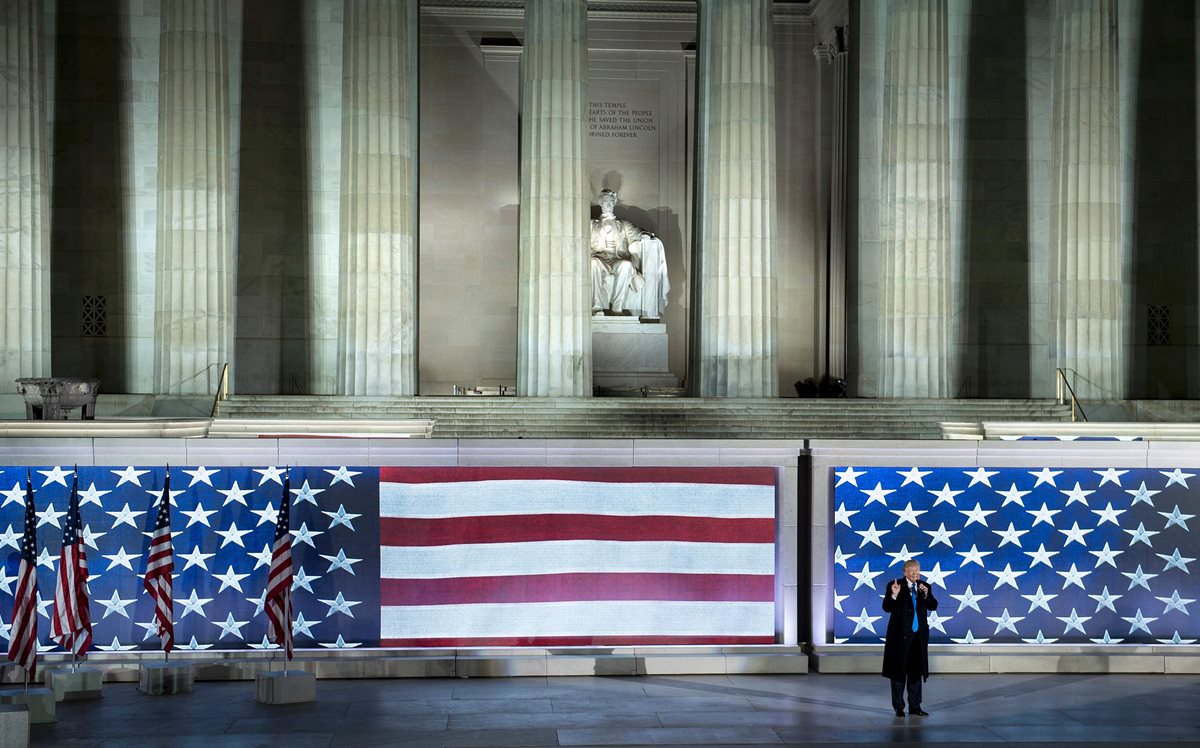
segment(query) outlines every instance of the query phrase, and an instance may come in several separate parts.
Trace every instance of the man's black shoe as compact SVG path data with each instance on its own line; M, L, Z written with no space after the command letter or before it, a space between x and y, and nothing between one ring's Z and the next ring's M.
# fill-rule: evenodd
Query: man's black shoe
M917 716L929 716L928 712L924 711L918 707L917 709L910 709L910 714Z
M895 710L895 716L898 717L904 717L906 713L902 710Z

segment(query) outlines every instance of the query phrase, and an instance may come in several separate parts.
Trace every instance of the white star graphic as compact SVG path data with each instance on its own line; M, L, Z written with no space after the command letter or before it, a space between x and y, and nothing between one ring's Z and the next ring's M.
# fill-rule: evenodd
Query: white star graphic
M1027 613L1031 613L1036 609L1041 608L1048 612L1052 612L1048 603L1057 597L1057 593L1048 595L1044 593L1042 585L1039 585L1035 594L1030 595L1022 594L1021 596L1030 602L1030 606Z
M134 649L136 645L122 645L117 637L115 635L110 645L97 645L97 649L104 651L122 651Z
M102 508L102 497L112 492L111 490L98 490L93 481L88 488L79 492L79 500L80 508L91 503Z
M896 515L897 519L895 525L897 527L903 523L909 523L916 527L919 527L918 517L923 514L928 510L914 510L910 501L905 508L900 510L888 510L892 513Z
M270 642L266 634L265 633L261 643L249 643L248 646L255 649L267 650L280 648L278 644Z
M859 510L847 510L843 501L843 503L835 510L835 524L845 524L847 527L851 526L850 518L859 512ZM335 521L330 527L332 528Z
M179 619L183 619L190 613L195 613L201 618L207 618L203 606L212 601L212 598L199 598L194 588L190 594L189 598L176 600L185 607L183 611L179 616Z
M131 511L127 501L121 510L115 512L111 511L105 511L115 519L110 529L114 529L121 524L127 524L131 527L137 529L137 525L135 521L138 517L146 513L145 511Z
M253 493L253 489L242 489L239 484L235 479L230 489L217 489L217 492L225 496L225 500L221 506L227 506L232 503L239 503L247 507L245 497Z
M1196 601L1192 599L1181 598L1177 589L1175 590L1170 597L1156 597L1159 601L1164 602L1166 606L1163 611L1164 615L1172 610L1178 610L1186 615L1191 615L1185 606Z
M351 608L361 603L358 601L346 601L342 592L338 592L335 599L319 599L319 602L323 603L329 606L329 610L327 616L337 613L342 613L352 618L354 618Z
M1089 553L1096 556L1096 565L1097 569L1101 564L1106 564L1116 568L1115 557L1125 552L1123 551L1115 551L1111 549L1109 543L1105 542L1103 549L1099 550L1088 550Z
M242 530L237 527L235 522L231 519L230 527L226 530L216 530L213 534L220 535L223 539L220 548L232 543L245 548L242 538L245 534L250 534L253 530Z
M225 622L212 621L213 624L219 626L222 630L218 637L219 640L231 634L240 639L244 639L240 629L249 623L249 621L236 621L230 611Z
M835 564L847 568L847 561L855 556L857 554L844 554L841 550L840 546L836 546L834 557Z
M1005 498L1001 506L1002 508L1010 503L1015 503L1024 508L1023 497L1032 492L1030 491L1019 491L1016 487L1014 482L1006 491L997 491L998 495Z
M54 564L58 559L50 555L47 548L43 548L37 559L37 566L44 566L54 571Z
M847 484L853 485L857 487L857 478L866 474L866 471L857 471L852 467L847 467L839 471L835 469L835 476L837 480L835 487Z
M328 515L331 519L329 530L338 525L344 525L352 531L356 531L351 521L361 516L360 514L349 513L345 511L344 505L339 505L337 512L322 511L322 513Z
M968 564L975 563L984 568L984 556L992 555L992 551L979 551L976 544L973 544L971 550L964 552L955 552L963 557L960 568L967 566Z
M1169 487L1173 484L1177 484L1182 486L1188 488L1187 480L1195 476L1195 474L1187 473L1182 472L1178 467L1172 471L1159 471L1161 475L1169 479L1163 488Z
M257 560L254 569L256 569L262 566L269 566L271 562L273 552L270 544L264 544L263 550L260 552L248 552L247 555Z
M311 627L320 623L320 620L314 621L309 621L305 619L303 612L300 612L296 617L293 623L293 636L305 635L312 639L314 636L311 631Z
M1157 639L1156 641L1165 644L1193 644L1198 640L1194 639L1182 639L1176 629L1172 638L1170 639Z
M259 516L259 520L256 524L256 527L264 524L275 525L278 520L278 509L274 508L270 503L265 508L256 510L251 510L251 512Z
M200 546L196 546L190 553L181 553L177 556L187 562L181 571L185 571L193 566L197 566L206 571L209 571L206 560L213 557L217 554L211 553L202 553Z
M1093 572L1087 571L1079 571L1076 564L1072 563L1070 570L1064 571L1055 571L1064 578L1063 589L1069 586L1075 585L1082 589L1086 589L1083 583L1083 577L1090 575Z
M1082 625L1092 618L1090 617L1082 617L1078 616L1076 609L1072 608L1070 616L1064 617L1058 616L1057 618L1065 624L1064 635L1068 633L1073 629L1077 629L1082 634L1086 635L1086 631Z
M48 506L45 510L36 513L38 518L37 527L40 527L46 524L51 524L57 528L61 528L59 522L59 518L66 516L67 512L59 512L55 510L53 502L50 502Z
M148 489L144 491L154 499L153 505L156 509L160 505L163 492L162 489ZM179 490L169 490L169 497L170 504L173 508L178 505L177 498L185 493L185 490L181 489Z
M327 648L352 648L360 646L362 642L356 642L350 643L346 642L341 634L339 634L335 643L319 643L319 646Z
M999 471L989 471L982 467L980 467L973 471L964 471L964 475L972 477L968 488L975 486L978 482L986 486L991 487L990 481L990 477L998 474Z
M945 579L956 572L955 570L942 570L940 566L940 561L937 561L933 568L924 571L924 575L929 583L941 587L945 587Z
M973 523L980 523L984 528L988 528L987 516L991 514L996 513L995 510L983 510L980 503L977 502L973 510L957 510L966 517L964 528Z
M903 544L900 550L893 552L885 552L885 555L889 556L892 560L889 566L892 566L905 563L907 561L921 555L921 552L915 552L908 549L907 544Z
M218 510L206 510L199 500L194 510L188 511L182 511L179 513L190 518L185 528L190 527L194 524L199 523L211 527L208 518L212 515L217 514Z
M1054 528L1054 523L1053 516L1061 512L1061 510L1052 510L1048 508L1047 504L1043 501L1042 508L1034 510L1025 510L1034 517L1031 527L1043 522Z
M1093 531L1090 529L1086 529L1080 528L1076 520L1072 528L1066 529L1059 529L1058 531L1066 536L1064 547L1068 546L1073 542L1077 542L1086 547L1085 536Z
M956 502L955 497L965 492L961 490L951 490L947 482L942 488L936 491L928 491L935 499L933 506L935 507L943 503L949 503L952 507L956 507Z
M210 469L203 466L199 466L194 470L183 469L182 472L190 476L191 480L188 487L191 488L199 483L203 483L213 487L211 476L219 472L219 469Z
M921 471L918 467L913 467L906 471L898 471L898 475L904 477L901 488L910 484L915 484L924 488L923 477L932 473L932 471Z
M1133 497L1131 506L1143 502L1150 505L1153 509L1154 505L1151 498L1161 492L1157 490L1148 490L1144 481L1142 481L1138 489L1124 491Z
M848 595L842 595L838 594L835 589L834 594L834 607L836 611L840 612L844 612L842 609L841 603L850 596Z
M1122 619L1131 624L1130 629L1127 635L1132 635L1135 630L1142 629L1147 635L1152 633L1147 624L1157 620L1157 617L1143 617L1142 611L1138 608L1134 617L1127 617L1121 616Z
M1106 522L1110 522L1118 527L1120 526L1119 515L1125 513L1126 510L1119 510L1114 508L1110 501L1105 508L1099 510L1095 509L1089 510L1098 515L1097 527Z
M1047 466L1038 471L1029 471L1029 474L1036 479L1034 486L1035 488L1045 483L1053 487L1057 487L1054 479L1064 471L1052 471Z
M38 614L49 619L48 609L54 602L53 596L45 600L39 590L36 597L36 605L38 609ZM101 600L97 600L102 604L108 604ZM116 594L114 591L114 598Z
M283 485L283 477L286 471L276 466L271 466L264 469L254 469L254 472L260 473L259 487L269 481L274 482L281 486Z
M258 598L246 598L247 601L255 604L255 610L252 616L257 617L262 613L265 607L266 590L263 589Z
M1001 540L998 547L1002 547L1007 544L1015 544L1018 548L1022 547L1020 539L1024 534L1027 534L1028 530L1017 530L1011 521L1007 530L992 530L992 532L1000 536Z
M1022 552L1031 557L1030 569L1040 563L1052 568L1051 558L1059 553L1059 551L1049 551L1045 548L1044 543L1039 545L1038 551Z
M938 529L933 531L921 531L930 536L930 547L939 544L944 544L949 547L953 548L952 539L954 535L959 534L959 531L953 530L947 530L945 523L941 523Z
M223 574L213 574L214 579L222 581L218 593L230 587L235 589L239 592L243 592L240 581L250 575L248 574L238 574L233 570L232 565L229 565L227 571Z
M136 626L143 628L145 632L142 641L146 641L152 636L158 636L158 625L157 620L153 619L147 623L135 622ZM174 620L173 624L177 622Z
M1154 554L1166 561L1163 571L1168 571L1173 568L1177 568L1186 573L1190 573L1186 564L1196 560L1195 558L1182 557L1180 551L1177 547L1171 555L1161 554Z
M854 589L855 590L862 586L866 586L873 589L874 578L884 573L883 569L874 573L870 569L869 561L864 564L862 571L856 572L852 572L849 574L857 580Z
M295 544L304 543L315 549L315 544L312 540L319 535L324 534L324 531L311 531L307 528L307 524L305 521L298 530L293 530L289 532L294 536L294 540Z
M13 593L11 586L12 582L16 581L20 578L17 576L9 576L7 573L7 568L1 565L0 566L0 590L7 594L12 595Z
M869 616L864 606L862 612L857 616L847 616L848 619L856 624L854 634L865 628L871 633L875 634L874 622L883 617L881 616Z
M982 612L977 603L990 595L984 594L981 595L973 593L971 585L968 585L965 591L962 595L952 594L949 596L959 601L959 606L956 612L961 612L966 608L971 608L978 612Z
M150 470L136 470L133 466L129 466L122 470L111 470L110 472L120 479L116 485L117 488L126 483L131 483L141 488L140 476L148 474Z
M1152 548L1153 547L1150 538L1160 533L1157 531L1151 531L1145 530L1144 523L1140 523L1136 530L1123 529L1123 531L1131 535L1130 546L1136 543L1141 542Z
M60 466L55 466L49 471L38 470L39 474L46 478L41 487L44 488L51 483L56 483L61 484L64 488L68 488L66 478L73 474L69 471L65 470Z
M19 551L20 549L19 540L23 537L22 533L13 531L13 526L10 522L5 532L0 533L0 547L11 547Z
M1009 585L1015 589L1019 589L1015 579L1027 573L1024 571L1015 571L1011 569L1011 564L1006 564L1005 570L997 571L988 570L988 573L997 577L994 589L998 589L1003 584Z
M1130 584L1128 589L1132 589L1135 586L1141 586L1150 591L1150 587L1148 581L1158 576L1158 574L1148 574L1143 571L1143 567L1139 564L1135 572L1131 573L1127 572L1121 572L1121 574L1130 578Z
M118 566L121 566L131 571L135 571L131 562L140 558L140 555L131 554L127 553L123 547L119 547L117 554L100 554L111 562L105 571L109 571Z
M86 545L98 551L99 549L98 545L95 541L108 533L106 532L96 532L92 530L89 524L84 527L82 532L85 545Z
M97 599L96 602L105 606L105 611L101 619L106 618L111 614L115 613L128 619L130 617L125 608L137 601L136 598L126 599L119 598L119 592L114 590L112 596L109 600Z
M1067 499L1064 506L1069 506L1073 503L1082 503L1086 508L1087 504L1087 497L1096 491L1090 490L1083 490L1077 481L1072 489L1066 490L1059 490Z
M312 594L311 582L323 577L320 575L308 575L305 571L303 565L294 573L292 588L293 591L300 587Z
M314 507L318 506L316 499L317 495L327 489L317 489L311 487L308 480L305 480L300 489L290 489L291 493L295 495L294 505L298 507L301 503L308 502L314 505Z
M19 506L23 507L25 498L25 490L20 482L16 482L11 489L1 492L5 497L5 501L0 506L2 508L10 503L15 503Z
M354 488L353 477L361 474L361 472L353 471L349 471L346 466L341 466L336 470L324 469L328 473L333 477L330 483L331 486L339 482L342 482Z
M1097 486L1101 487L1110 482L1121 488L1121 477L1129 471L1127 470L1117 470L1113 468L1108 468L1101 471L1091 471L1101 478L1100 482Z
M1040 645L1045 644L1051 644L1057 642L1058 638L1048 638L1044 637L1042 631L1039 629L1036 637L1031 639L1027 638L1022 639L1023 642L1030 644L1036 644Z
M1106 584L1100 595L1087 595L1091 598L1097 601L1097 606L1095 612L1099 612L1103 608L1107 608L1115 613L1116 609L1113 603L1124 595L1111 595Z
M887 506L886 497L896 491L893 489L883 489L881 483L877 482L876 486L872 489L862 491L867 498L864 506L868 506L877 501L885 506Z
M346 556L343 549L340 548L336 556L332 556L323 554L319 554L322 558L331 561L327 574L339 569L344 569L354 576L353 564L360 562L362 558L350 558Z
M989 639L985 638L976 638L969 628L964 638L952 638L952 641L959 644L965 644L970 645L986 643Z
M986 617L991 621L997 624L994 635L999 633L1003 629L1011 630L1015 634L1019 634L1015 625L1025 618L1023 617L1011 617L1006 607L1002 612L1002 615L998 617Z
M213 645L211 644L199 644L194 634L193 634L187 644L179 645L180 649L193 650L193 651L210 649Z
M1174 525L1180 527L1186 531L1191 532L1186 523L1188 519L1194 519L1196 515L1181 513L1179 506L1177 504L1171 513L1157 512L1168 520L1163 530L1168 529Z
M867 530L856 530L854 534L859 534L862 538L859 549L870 543L882 548L880 538L891 531L888 530L877 530L873 521Z
M1106 628L1102 638L1095 638L1091 639L1092 643L1109 645L1110 644L1117 644L1123 642L1123 638L1119 638L1115 639L1111 637L1107 629Z
M930 631L937 630L946 635L944 627L945 622L952 620L955 616L945 616L936 611L929 611L927 620Z

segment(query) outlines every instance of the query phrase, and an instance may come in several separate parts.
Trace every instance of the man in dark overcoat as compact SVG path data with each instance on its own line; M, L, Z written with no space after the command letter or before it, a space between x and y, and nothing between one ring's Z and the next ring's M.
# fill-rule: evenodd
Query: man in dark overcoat
M928 658L929 631L927 613L937 609L938 603L928 582L921 580L919 562L909 559L904 565L904 577L890 581L884 589L882 607L889 615L882 672L891 682L892 703L897 717L904 717L904 693L907 688L909 714L919 716L928 716L922 708L922 683L929 675Z

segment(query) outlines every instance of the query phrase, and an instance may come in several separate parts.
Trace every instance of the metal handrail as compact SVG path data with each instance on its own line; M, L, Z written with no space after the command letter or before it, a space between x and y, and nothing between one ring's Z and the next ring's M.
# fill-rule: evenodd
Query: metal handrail
M1057 379L1056 388L1056 393L1058 404L1065 404L1064 386L1070 396L1071 414L1073 423L1077 421L1076 416L1076 409L1084 422L1089 421L1073 388L1067 378L1065 368L1056 368L1056 375Z
M228 395L228 379L227 375L228 369L228 363L223 363L220 375L210 415L214 419L218 413L220 401L227 399Z

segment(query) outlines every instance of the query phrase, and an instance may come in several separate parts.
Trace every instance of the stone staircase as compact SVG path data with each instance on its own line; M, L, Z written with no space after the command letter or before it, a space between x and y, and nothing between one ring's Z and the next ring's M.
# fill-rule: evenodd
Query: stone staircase
M373 397L244 395L231 397L220 404L218 418L273 418L434 419L433 438L619 438L750 439L940 439L940 421L1047 421L1070 422L1070 407L1051 400L803 399L597 398L532 398L451 396L392 398Z

